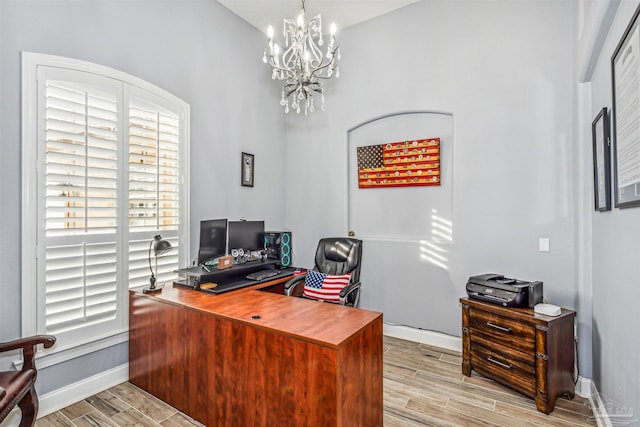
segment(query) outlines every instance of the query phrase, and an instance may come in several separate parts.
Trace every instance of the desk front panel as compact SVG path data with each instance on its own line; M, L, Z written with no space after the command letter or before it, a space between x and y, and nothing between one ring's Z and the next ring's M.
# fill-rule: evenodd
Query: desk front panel
M217 426L336 426L338 409L336 376L337 368L337 357L333 350L229 321L216 321L216 333L218 344L218 362L213 372L213 379L215 415L206 425Z
M183 343L186 331L185 310L181 307L168 304L160 304L150 299L130 294L129 331L129 379L131 383L149 392L183 412L187 411L186 390L186 384L184 375L185 361L185 346L177 343ZM166 386L171 383L171 387Z
M215 370L220 361L219 346L216 330L216 319L209 315L192 310L183 309L185 314L184 320L186 333L180 342L185 348L185 360L182 374L185 380L185 408L184 412L209 426L217 426L212 421L216 412L215 402L216 398L213 388Z
M376 321L356 335L338 351L339 362L338 403L339 401L337 425L342 426L383 426L383 330L382 317Z

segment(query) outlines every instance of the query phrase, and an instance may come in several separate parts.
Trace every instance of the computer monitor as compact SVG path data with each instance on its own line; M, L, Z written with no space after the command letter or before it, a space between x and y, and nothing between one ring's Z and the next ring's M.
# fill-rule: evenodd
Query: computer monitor
M229 221L228 226L228 246L229 250L234 249L255 250L260 250L264 249L264 234L265 232L264 221Z
M198 256L198 265L199 265L211 259L226 255L227 250L226 246L227 242L227 219L214 219L212 220L202 220L200 223L200 238Z

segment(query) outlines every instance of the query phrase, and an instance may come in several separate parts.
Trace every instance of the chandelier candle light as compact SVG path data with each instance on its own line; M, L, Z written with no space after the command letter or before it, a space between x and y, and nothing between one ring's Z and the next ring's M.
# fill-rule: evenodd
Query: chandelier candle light
M330 27L330 41L325 55L321 50L323 39L320 14L308 21L305 15L305 1L302 0L302 8L296 20L284 19L283 32L285 40L285 47L281 55L281 49L273 40L274 31L271 25L268 29L268 45L264 52L263 61L272 67L272 79L277 79L284 82L280 104L284 107L285 113L289 113L289 97L291 97L291 107L299 113L303 103L305 115L315 111L313 97L313 92L319 93L321 97L321 109L325 111L323 87L320 79L329 79L334 75L339 78L339 69L337 63L340 58L340 50L335 41L336 26L333 22Z

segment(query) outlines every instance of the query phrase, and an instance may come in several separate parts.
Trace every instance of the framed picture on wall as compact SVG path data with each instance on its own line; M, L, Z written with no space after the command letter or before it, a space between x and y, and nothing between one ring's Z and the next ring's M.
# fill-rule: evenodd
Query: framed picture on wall
M640 5L635 12L611 58L613 101L612 117L613 129L612 136L615 207L622 208L640 206L640 27L638 18L640 11Z
M611 209L611 203L610 190L611 186L610 177L611 173L610 168L610 146L609 123L608 112L605 106L597 115L592 124L593 161L594 173L594 189L595 211L607 211Z
M254 187L254 155L248 153L242 152L241 179L241 186Z

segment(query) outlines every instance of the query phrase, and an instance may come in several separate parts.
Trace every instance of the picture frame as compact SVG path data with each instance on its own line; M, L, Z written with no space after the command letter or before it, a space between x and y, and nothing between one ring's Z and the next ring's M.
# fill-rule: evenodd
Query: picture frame
M640 138L636 137L640 134L640 86L640 24L639 20L640 4L636 9L611 58L612 92L612 138L614 189L615 208L623 208L640 206Z
M610 159L611 155L609 127L609 115L606 107L603 107L593 121L592 124L593 166L594 170L594 199L596 211L607 211L611 210L611 172Z
M255 163L254 156L255 155L243 152L241 154L241 185L248 187L254 187L254 175Z

